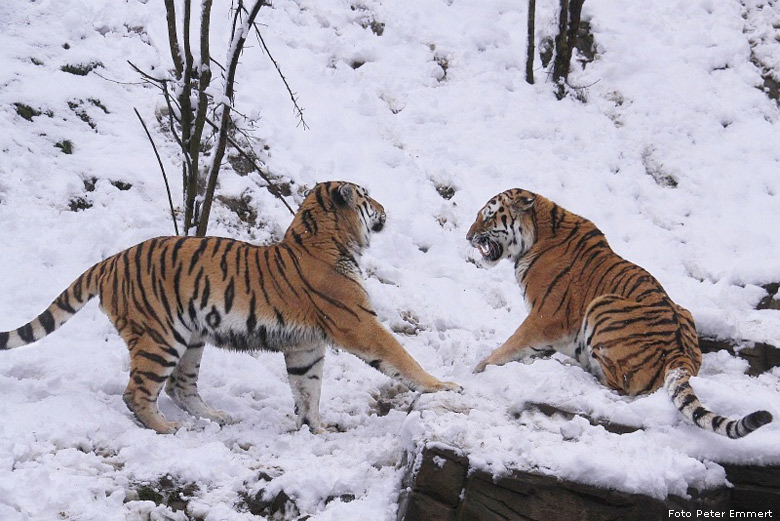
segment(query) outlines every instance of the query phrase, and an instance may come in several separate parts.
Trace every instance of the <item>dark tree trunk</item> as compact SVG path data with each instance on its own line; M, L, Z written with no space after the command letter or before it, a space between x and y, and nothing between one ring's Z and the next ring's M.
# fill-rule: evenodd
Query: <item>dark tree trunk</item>
M534 83L533 67L535 50L535 10L536 0L529 0L528 7L527 41L526 79L527 83L532 84Z
M558 28L558 33L555 40L555 57L553 67L553 80L556 86L556 95L560 100L566 95L566 84L570 70L571 60L580 24L582 8L584 0L560 0L560 8Z

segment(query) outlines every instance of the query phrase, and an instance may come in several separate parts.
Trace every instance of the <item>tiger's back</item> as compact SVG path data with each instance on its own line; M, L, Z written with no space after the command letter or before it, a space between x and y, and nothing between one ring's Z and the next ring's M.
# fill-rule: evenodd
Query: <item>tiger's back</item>
M602 232L591 222L537 196L536 242L526 254L526 265L519 263L516 275L525 292L530 308L540 315L554 317L553 321L560 323L561 334L572 341L574 358L583 365L592 366L604 384L624 394L636 395L651 392L664 385L664 373L670 368L681 368L696 376L701 364L701 355L692 315L684 308L674 303L658 281L645 269L618 256L611 248ZM599 364L593 364L589 358L594 358Z

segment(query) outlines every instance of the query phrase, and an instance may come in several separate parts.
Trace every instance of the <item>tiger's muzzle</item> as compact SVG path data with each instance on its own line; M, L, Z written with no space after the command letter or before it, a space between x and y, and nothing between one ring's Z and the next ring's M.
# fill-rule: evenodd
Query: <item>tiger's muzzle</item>
M471 245L479 250L483 258L491 262L494 262L500 259L503 253L503 246L495 240L483 235L477 235L470 239Z
M377 232L381 231L384 227L386 220L386 216L383 212L382 214L380 214L378 218L373 224L371 228L372 232Z

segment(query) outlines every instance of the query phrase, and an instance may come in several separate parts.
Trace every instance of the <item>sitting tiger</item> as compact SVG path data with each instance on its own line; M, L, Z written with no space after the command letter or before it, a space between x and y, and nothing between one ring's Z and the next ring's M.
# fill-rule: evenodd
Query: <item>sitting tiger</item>
M282 351L293 395L298 428L306 424L314 431L321 431L319 405L326 344L336 345L366 361L371 366L421 392L460 389L455 383L442 382L425 371L378 321L362 282L358 259L369 243L369 234L383 229L386 217L383 207L361 187L347 182L327 182L316 185L302 203L282 241L269 246L257 246L227 238L163 237L147 240L94 265L81 275L37 318L13 331L0 333L0 350L32 343L60 327L92 298L99 295L102 307L130 350L130 379L123 396L125 403L143 425L160 433L174 432L181 424L167 420L156 407L162 386L175 403L188 413L224 424L231 421L229 415L206 405L198 393L197 381L205 342L232 349Z
M529 315L510 338L477 365L474 372L483 372L487 365L500 365L552 349L570 356L604 384L622 394L633 395L652 392L663 385L681 414L697 426L731 438L740 438L773 420L768 411L757 411L739 420L730 420L709 411L700 403L688 380L697 374L701 364L701 355L693 319L687 310L673 302L656 279L642 268L623 259L613 252L601 231L591 222L562 208L546 198L522 189L511 189L496 195L480 210L466 237L491 266L505 257L514 261L516 278L523 291Z

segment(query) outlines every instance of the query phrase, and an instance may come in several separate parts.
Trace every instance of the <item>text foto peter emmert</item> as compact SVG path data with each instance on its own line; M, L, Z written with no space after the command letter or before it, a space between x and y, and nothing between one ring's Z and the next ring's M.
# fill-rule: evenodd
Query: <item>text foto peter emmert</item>
M756 518L770 519L774 518L772 510L758 511L722 510L697 510L695 512L692 510L669 510L668 515L670 519L680 519L689 518L693 519L710 518L733 519L758 519Z

